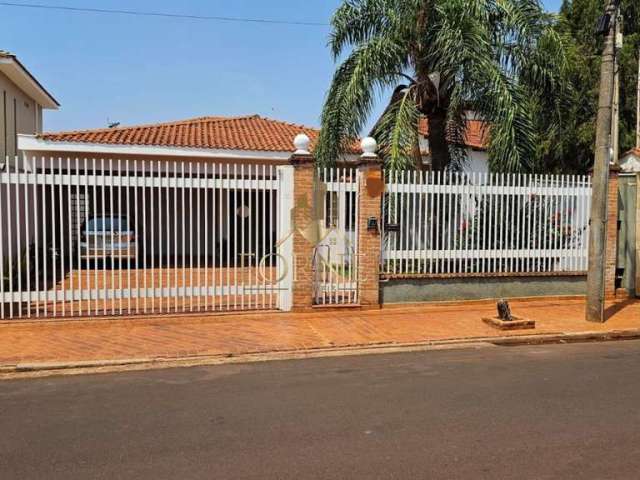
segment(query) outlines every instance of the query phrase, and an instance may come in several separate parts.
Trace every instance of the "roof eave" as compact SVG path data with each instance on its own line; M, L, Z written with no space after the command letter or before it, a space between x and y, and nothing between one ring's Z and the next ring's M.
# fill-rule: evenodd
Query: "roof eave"
M28 154L62 152L88 156L101 155L109 155L120 156L127 155L165 157L182 157L245 161L257 161L288 162L294 151L270 151L227 149L218 149L183 147L139 145L126 145L76 142L54 141L42 139L35 135L18 134L18 149ZM359 154L344 153L338 161L352 162L359 158Z
M0 71L4 74L23 91L37 102L41 106L46 109L56 110L61 106L58 102L42 85L21 63L15 56L0 56Z
M293 152L277 151L265 151L221 149L140 145L127 145L75 142L45 140L33 135L23 135L18 135L18 150L28 152L68 152L72 153L116 155L147 155L165 157L181 157L212 158L246 160L266 160L275 161L288 160Z

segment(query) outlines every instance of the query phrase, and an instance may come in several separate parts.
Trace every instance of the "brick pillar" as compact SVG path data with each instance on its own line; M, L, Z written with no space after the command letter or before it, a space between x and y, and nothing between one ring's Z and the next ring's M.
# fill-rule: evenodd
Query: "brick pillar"
M607 221L606 244L605 271L605 298L611 298L615 296L615 287L617 263L618 233L619 206L618 199L619 194L618 179L620 168L612 165L610 169L607 202Z
M314 247L312 230L316 221L314 195L314 184L316 172L314 158L311 154L294 154L289 161L294 167L294 206L292 216L293 254L293 261L292 304L293 310L303 310L311 308L313 304L313 277L312 264Z
M371 153L368 157L363 155L358 166L359 185L358 226L358 276L359 304L366 307L380 307L379 280L379 269L381 250L381 236L380 231L381 219L382 196L384 192L384 180L379 159ZM369 230L369 219L375 219L377 223L377 228Z

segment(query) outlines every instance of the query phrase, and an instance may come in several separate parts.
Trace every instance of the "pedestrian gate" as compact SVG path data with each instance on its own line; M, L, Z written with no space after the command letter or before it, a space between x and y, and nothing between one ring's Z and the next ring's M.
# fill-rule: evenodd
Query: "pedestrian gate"
M314 252L313 264L314 280L314 304L321 305L358 304L358 190L359 182L356 170L348 168L322 168L317 171L315 200L319 205L319 236Z

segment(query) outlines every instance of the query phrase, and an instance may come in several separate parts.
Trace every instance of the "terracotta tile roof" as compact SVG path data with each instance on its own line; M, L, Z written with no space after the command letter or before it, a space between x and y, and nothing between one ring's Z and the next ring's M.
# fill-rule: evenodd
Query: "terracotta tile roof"
M312 149L318 137L319 129L266 118L256 115L232 117L209 116L177 121L135 126L47 133L39 134L38 138L48 141L61 142L119 145L181 147L188 148L234 150L277 152L294 152L293 139L298 133L304 133L311 139ZM482 121L470 120L466 139L467 145L476 148L485 148L487 143L487 135ZM421 134L428 135L428 120L422 119L419 126ZM359 147L356 141L350 153L359 153Z
M488 146L488 129L485 121L473 119L471 120L467 120L467 128L465 134L465 145L473 148L482 149L486 149ZM429 123L427 118L421 118L419 126L419 133L428 137L429 131Z
M319 131L313 128L251 115L239 117L221 117L211 116L149 125L51 133L43 133L37 137L49 141L81 143L179 147L213 149L283 152L294 151L293 140L298 133L305 133L314 143L317 139Z

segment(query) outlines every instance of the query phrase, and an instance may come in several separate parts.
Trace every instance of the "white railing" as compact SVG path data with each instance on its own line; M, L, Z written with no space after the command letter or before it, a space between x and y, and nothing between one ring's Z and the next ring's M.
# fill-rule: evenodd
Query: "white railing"
M20 157L7 159L7 166L0 174L0 317L6 318L248 310L278 308L282 263L277 240L279 235L278 194L281 182L279 167L272 166L131 159Z
M588 235L591 195L590 177L584 176L429 172L405 171L390 173L387 180L384 210L382 259L381 272L387 275L497 274L557 272L584 272L587 267Z
M314 253L313 263L314 273L314 302L320 305L343 304L354 304L358 302L357 260L358 256L357 234L358 228L358 176L356 170L345 168L320 168L317 173L316 192L314 201L320 203L319 207L319 236Z

